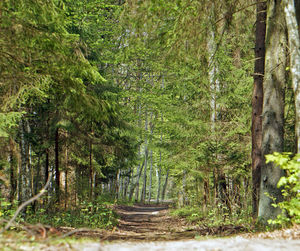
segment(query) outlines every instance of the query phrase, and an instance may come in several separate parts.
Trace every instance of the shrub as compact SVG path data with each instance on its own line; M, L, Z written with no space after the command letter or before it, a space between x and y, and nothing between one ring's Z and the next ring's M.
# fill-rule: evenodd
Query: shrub
M278 215L277 219L268 221L269 224L278 224L282 225L293 224L300 224L300 162L300 154L298 154L291 159L291 153L279 153L275 152L275 153L266 156L266 163L273 162L281 168L286 171L286 176L283 177L282 176L277 185L278 187L282 188L282 192L284 199L282 202L272 204L275 207L281 207L282 213Z

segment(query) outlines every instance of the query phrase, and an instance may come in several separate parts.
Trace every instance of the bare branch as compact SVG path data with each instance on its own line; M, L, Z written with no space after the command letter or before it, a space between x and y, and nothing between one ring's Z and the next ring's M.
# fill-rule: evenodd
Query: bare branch
M45 185L39 193L33 197L21 204L18 208L14 215L11 219L6 225L3 229L1 229L0 233L1 235L4 231L8 230L15 220L16 218L23 209L28 205L38 199L46 192L49 185L52 177L52 173L50 173L50 174L47 181Z

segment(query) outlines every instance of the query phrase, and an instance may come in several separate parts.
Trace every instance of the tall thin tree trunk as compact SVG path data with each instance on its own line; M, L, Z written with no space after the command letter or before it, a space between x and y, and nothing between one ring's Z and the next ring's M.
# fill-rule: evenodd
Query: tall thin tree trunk
M68 149L68 145L66 145L65 154L65 185L64 183L65 189L65 209L67 209L68 201L69 198L68 193L68 168L69 160Z
M156 203L158 204L160 199L160 195L161 183L162 167L162 156L161 151L160 149L159 156L160 154L159 160L159 164L158 179L158 183L157 194L157 198Z
M163 186L162 195L162 201L164 201L166 192L167 184L168 184L169 172L169 167L167 170L166 178L165 176L165 181Z
M16 166L16 162L14 152L14 143L12 139L13 138L9 138L9 158L10 176L10 194L9 196L10 202L14 202L13 201L16 195L17 183Z
M272 163L265 164L265 155L283 151L284 127L284 88L286 80L286 48L287 44L286 37L286 27L284 17L284 13L281 2L272 0L268 2L266 37L265 73L264 86L263 116L262 123L263 132L262 135L262 146L263 162L261 170L261 178L259 204L258 216L261 222L265 224L267 220L276 218L280 212L280 208L273 207L274 199L278 202L282 200L281 190L277 186L278 181L283 176L283 171Z
M252 216L256 219L258 212L259 190L260 183L260 179L262 160L261 146L262 142L262 120L263 98L263 82L265 62L265 45L266 23L266 9L267 5L265 1L257 4L256 17L256 32L255 55L254 82L252 98Z
M136 175L136 182L132 184L130 191L129 201L130 199L131 201L131 199L133 195L134 189L136 189L135 200L138 201L139 189L137 188L139 188L138 184L143 170L144 164L144 162L143 162L140 168L139 169L138 171L137 169L138 173Z
M153 155L153 151L151 149L150 154L150 163L149 180L148 192L149 198L148 197L149 204L151 199L152 185L152 179L153 163L153 158L152 160ZM152 141L154 126L153 121L152 123L152 118L153 114L151 111L150 122L150 146L152 142Z
M203 200L204 202L203 207L203 211L205 212L208 206L208 204L210 200L209 182L209 177L205 179L204 178L203 187L204 185L203 189L204 191Z
M27 142L25 137L26 129L26 124L25 126L26 120L22 119L21 118L19 127L20 133L20 139L21 159L21 163L19 177L19 203L22 203L26 201L32 196L31 191L31 183L30 185L31 178L31 174L29 165L28 154L29 154L28 147L28 142Z
M90 145L89 150L89 187L90 191L89 192L90 200L92 200L93 196L93 145L92 140L90 140L89 145Z
M288 38L290 53L290 69L295 100L295 111L296 115L295 130L295 134L297 142L297 153L300 153L300 44L299 29L299 25L300 13L295 10L297 7L299 12L300 6L300 0L296 1L297 6L295 4L295 0L283 0L284 5L285 17L288 33ZM298 13L298 17L297 14Z
M60 201L60 178L59 161L59 128L56 128L55 135L55 189L56 201L59 205Z
M150 164L149 179L149 186L148 191L149 189L148 193L149 193L148 197L149 195L148 201L150 204L152 193L151 194L152 190L152 179L153 165L153 161L152 156L153 158L153 152L151 149L150 154Z
M148 128L148 114L147 109L146 107L145 116L145 150L144 157L145 155L144 169L143 186L141 197L141 201L144 202L145 202L146 195L147 177L147 172L148 154L148 138L147 134Z
M139 183L140 175L138 174L142 171L139 169L142 169L140 165L140 161L137 167L137 179L133 186L133 190L134 192L134 187L136 190L135 197L135 201L138 201L139 195ZM138 123L138 128L141 128L141 122L142 110L140 102L138 105L138 116L139 114ZM138 160L140 160L141 154L141 147L139 146L138 156ZM131 191L129 198L131 201L131 198L133 194L133 191L132 193ZM141 93L141 88L140 91Z
M119 170L117 175L118 191L118 197L121 198L122 196L123 185L122 180L122 173L121 175L122 171L120 170Z
M210 25L208 35L207 47L208 55L208 66L209 70L208 74L210 89L210 126L212 138L215 145L214 160L212 171L213 169L214 184L215 200L215 204L222 203L220 193L219 195L220 189L219 182L222 182L218 179L221 177L219 168L220 168L217 164L219 158L218 153L218 138L216 134L216 123L218 119L218 114L219 106L217 102L217 97L219 93L220 87L218 76L218 67L215 58L216 48L217 50L216 39L215 37L216 35L215 12L215 6L213 2L212 5L211 12Z

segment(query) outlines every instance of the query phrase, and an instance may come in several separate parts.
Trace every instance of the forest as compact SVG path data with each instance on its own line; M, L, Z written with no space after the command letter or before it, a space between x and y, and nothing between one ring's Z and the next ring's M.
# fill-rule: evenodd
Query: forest
M0 5L0 229L1 233L8 230L17 231L24 230L24 226L39 224L56 227L111 229L116 227L118 217L114 209L118 205L160 205L167 203L176 217L183 217L194 224L204 221L207 227L229 224L254 230L296 226L300 223L300 103L300 28L300 0L294 0L171 0L1 0Z

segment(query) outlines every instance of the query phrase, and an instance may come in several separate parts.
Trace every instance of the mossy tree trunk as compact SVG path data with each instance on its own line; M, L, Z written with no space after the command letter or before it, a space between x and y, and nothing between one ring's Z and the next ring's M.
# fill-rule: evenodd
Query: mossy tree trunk
M278 181L283 175L283 171L272 163L265 164L265 155L283 151L284 135L284 88L286 80L286 48L287 44L286 37L286 27L284 18L284 14L281 1L273 1L268 1L267 14L266 43L264 91L263 111L262 122L262 146L263 162L261 172L260 192L258 216L261 222L266 224L267 220L276 218L280 212L280 208L276 208L272 205L274 201L278 202L282 200L281 190L277 186Z

